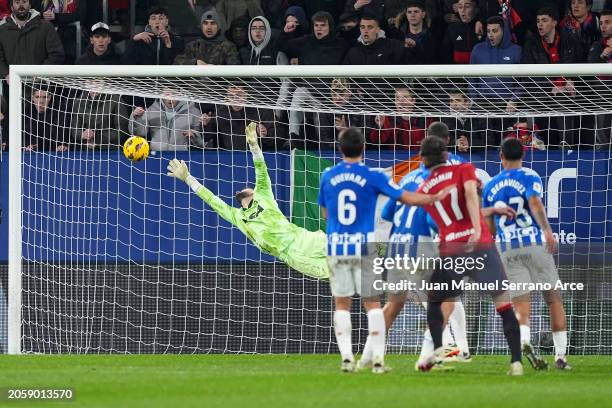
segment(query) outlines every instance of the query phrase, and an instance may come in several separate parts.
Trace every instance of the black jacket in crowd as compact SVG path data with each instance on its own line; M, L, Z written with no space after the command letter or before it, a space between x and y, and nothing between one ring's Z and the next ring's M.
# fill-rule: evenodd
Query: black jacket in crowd
M99 56L93 52L93 46L91 45L86 49L84 54L77 58L75 65L120 65L122 62L121 57L116 50L113 44L109 44L107 51L103 54Z
M483 38L479 38L475 32L475 26L478 19L474 18L470 23L457 22L449 24L442 43L442 52L441 59L443 63L452 64L469 64L471 53L474 47Z
M171 48L167 48L161 38L155 37L149 45L143 41L137 41L131 40L128 44L126 51L123 57L123 63L130 65L173 65L175 57L184 51L185 45L183 38L172 33L169 33L171 38Z
M571 34L561 31L560 34L559 51L560 59L559 63L577 63L584 62L584 52L581 44L578 38ZM522 53L522 63L527 64L546 64L550 63L549 55L543 47L541 37L537 35L529 38L524 45Z
M51 105L45 110L40 113L32 103L25 103L23 107L23 128L22 147L27 147L32 146L33 150L38 151L55 151L59 145L66 145L72 150L73 146L70 142L70 127L66 125L68 120L67 114L56 106Z
M407 54L406 49L401 41L395 39L379 38L373 43L368 46L360 42L358 45L351 48L346 55L343 62L346 65L394 65L407 63Z

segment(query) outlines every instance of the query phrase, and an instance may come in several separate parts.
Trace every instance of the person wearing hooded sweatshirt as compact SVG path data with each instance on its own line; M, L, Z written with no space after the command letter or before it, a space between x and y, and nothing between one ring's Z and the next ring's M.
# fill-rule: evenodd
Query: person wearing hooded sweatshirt
M243 47L239 50L240 60L243 65L277 65L279 55L278 50L273 42L271 42L272 36L271 28L267 19L262 16L256 16L250 22L248 28L248 40L250 45Z
M209 64L218 65L238 65L240 62L236 45L225 39L224 32L224 26L216 10L212 9L204 12L201 18L201 23L203 38L188 43L184 52L175 58L175 64L180 65L205 65Z
M121 57L117 52L114 45L111 40L109 27L104 23L100 22L91 27L90 44L83 55L78 58L75 63L77 65L117 65L121 64Z
M62 64L65 58L62 43L57 33L51 24L41 19L40 13L35 10L31 10L31 6L29 0L13 0L11 4L12 14L0 28L0 78L8 78L9 65L18 64L40 65L53 64Z
M518 45L513 43L509 25L501 16L493 16L488 19L486 27L487 35L487 39L475 46L471 54L470 60L470 64L520 64L522 57L522 48ZM480 78L472 80L470 93L472 99L482 99L490 102L506 104L506 110L511 111L519 98L519 85L513 78L507 77L493 77L489 78Z
M162 7L154 7L149 10L147 17L148 24L142 33L136 34L128 44L126 53L124 55L123 62L128 65L172 65L177 55L184 51L185 45L183 38L174 34L170 31L168 11Z
M308 20L306 19L306 15L303 9L298 6L292 6L287 8L283 20L284 24L278 39L278 48L282 49L284 44L288 41L307 35L309 30Z
M131 134L149 137L151 150L156 151L185 151L192 147L200 148L204 147L200 122L201 112L195 103L176 100L169 95L153 103L147 110L140 107L135 108L130 117L130 130Z

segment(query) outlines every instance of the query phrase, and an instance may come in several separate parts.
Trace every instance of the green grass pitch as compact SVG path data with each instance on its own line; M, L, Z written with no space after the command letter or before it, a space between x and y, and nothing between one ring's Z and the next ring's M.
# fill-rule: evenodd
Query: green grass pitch
M612 356L569 357L574 369L570 372L550 371L536 372L526 365L524 377L508 377L505 373L508 367L508 356L475 356L472 363L456 364L453 372L416 373L413 368L415 356L387 356L387 363L394 369L386 375L374 375L368 372L346 374L339 371L339 355L116 355L70 356L25 355L0 357L0 406L65 407L261 407L270 408L325 407L476 407L603 407L612 404ZM31 401L6 401L6 389L13 388L72 388L76 399L70 402Z

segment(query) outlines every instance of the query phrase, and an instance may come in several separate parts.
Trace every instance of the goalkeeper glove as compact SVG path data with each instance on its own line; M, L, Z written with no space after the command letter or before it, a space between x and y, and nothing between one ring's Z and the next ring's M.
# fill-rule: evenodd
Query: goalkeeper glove
M258 157L261 155L261 150L258 144L258 137L257 132L258 124L255 122L250 122L248 126L247 126L245 130L247 142L251 151L256 159Z
M174 177L184 182L186 182L188 176L190 175L186 164L184 161L176 159L171 160L167 168L169 172L166 174L169 176Z
M183 160L179 160L175 158L176 159L171 160L167 167L168 171L167 175L178 179L184 182L193 190L197 192L197 190L201 185L194 177L189 174L188 168L186 164Z

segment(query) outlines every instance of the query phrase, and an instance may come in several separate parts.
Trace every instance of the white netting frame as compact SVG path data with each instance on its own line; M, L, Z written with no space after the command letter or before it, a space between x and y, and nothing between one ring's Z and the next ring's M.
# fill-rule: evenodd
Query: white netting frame
M585 109L584 112L578 112L578 114L585 114L583 115L598 113L608 113L609 111L607 108L602 111L597 109L597 111L593 110ZM56 78L49 78L49 82L57 84L66 85L70 84L71 82L70 80L66 81L60 81ZM349 109L346 113L359 113L368 112L373 113L373 110L367 110ZM560 116L565 114L567 112L561 111L555 112L549 112L549 116ZM533 115L533 112L513 112L510 116L515 116L521 114L528 116L529 113ZM319 111L320 107L312 107L306 106L302 109L306 111L313 110ZM424 116L428 116L428 112L416 112L415 116L423 115ZM226 79L222 79L219 83L219 86L223 85L225 87L227 83ZM181 96L176 94L170 94L177 99L181 99ZM266 106L271 108L275 107L281 107L278 105L271 104ZM45 74L36 77L38 78L36 79L45 78ZM507 113L500 114L496 114L491 116L503 116ZM89 89L87 85L81 86L82 89ZM129 94L129 92L125 93L125 89L121 89L123 94ZM201 97L200 101L204 102L207 100ZM87 82L87 78L92 78L90 77L82 77L85 78L85 82ZM389 84L389 81L384 81L384 84ZM177 85L174 81L172 84ZM224 72L225 76L228 72ZM574 111L573 114L577 114ZM414 351L411 348L410 351ZM385 111L384 113L390 111ZM10 150L15 150L14 148ZM325 108L322 110L325 111Z

